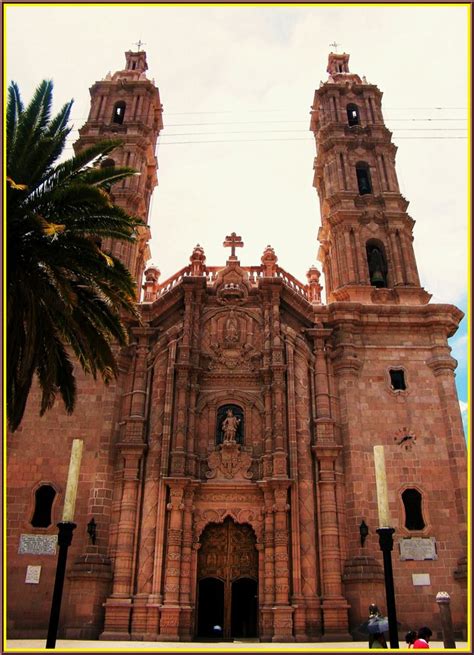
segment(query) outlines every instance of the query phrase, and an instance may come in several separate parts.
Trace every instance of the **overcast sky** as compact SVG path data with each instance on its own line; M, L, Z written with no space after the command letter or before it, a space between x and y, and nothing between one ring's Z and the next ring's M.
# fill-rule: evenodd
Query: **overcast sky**
M377 84L383 93L384 117L398 147L397 170L402 193L410 201L409 214L416 220L414 245L422 284L436 302L452 302L466 309L467 265L467 225L468 7L455 6L182 6L20 6L8 6L6 14L7 79L16 81L26 102L42 78L54 79L56 108L73 96L72 119L76 130L87 120L90 85L125 66L124 52L141 39L149 65L148 76L156 81L164 108L164 128L157 147L159 185L153 195L150 221L152 258L162 272L162 281L187 264L195 243L203 245L209 266L223 265L228 253L221 247L225 236L234 230L242 237L246 246L238 252L243 265L257 265L267 243L273 245L281 266L304 282L307 269L316 262L319 206L313 180L314 139L308 128L314 91L326 77L327 58L334 40L341 44L337 50L351 53L350 70ZM464 363L457 372L465 401L465 327L452 345Z

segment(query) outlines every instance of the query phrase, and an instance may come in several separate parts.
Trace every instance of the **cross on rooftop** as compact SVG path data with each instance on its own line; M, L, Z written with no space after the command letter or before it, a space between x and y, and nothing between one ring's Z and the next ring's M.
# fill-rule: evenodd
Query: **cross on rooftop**
M147 44L143 42L141 42L141 39L139 39L139 41L133 45L137 45L137 52L139 52L141 47L142 46Z
M337 47L341 45L342 44L339 44L334 41L333 43L329 44L330 47L334 47L335 49L336 54L337 52Z
M228 236L227 235L223 244L224 247L231 247L231 258L236 258L235 251L236 247L243 247L244 245L241 237L237 236L235 232Z

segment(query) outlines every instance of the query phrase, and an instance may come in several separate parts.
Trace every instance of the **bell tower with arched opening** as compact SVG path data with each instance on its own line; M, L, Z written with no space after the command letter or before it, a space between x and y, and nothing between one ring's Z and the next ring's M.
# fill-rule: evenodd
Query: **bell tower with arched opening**
M390 131L385 126L381 108L382 93L377 87L349 71L349 54L330 53L327 70L329 77L315 92L310 129L314 132L317 151L314 167L314 184L319 194L322 222L318 237L320 244L318 258L322 263L325 276L328 302L344 300L372 303L393 301L408 304L426 304L430 296L421 287L412 242L414 221L407 213L408 203L400 193L395 166L396 146L392 143Z
M111 193L113 201L131 214L140 217L145 224L140 228L137 241L133 244L121 242L105 244L127 267L136 281L139 290L146 261L150 258L148 243L150 232L147 224L152 191L157 184L157 161L155 155L156 141L162 127L162 107L158 88L146 75L147 68L146 53L129 51L125 53L126 59L125 68L96 82L90 89L91 102L88 120L79 131L80 138L74 145L76 153L102 140L118 139L123 142L102 162L102 166L125 166L135 169L138 174L112 186Z

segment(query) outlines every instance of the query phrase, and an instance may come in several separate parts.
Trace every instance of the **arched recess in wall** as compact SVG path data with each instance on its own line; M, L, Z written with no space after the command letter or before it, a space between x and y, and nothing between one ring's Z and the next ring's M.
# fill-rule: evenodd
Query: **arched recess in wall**
M38 528L47 528L52 525L53 505L57 495L57 491L51 483L40 483L34 492L34 505L33 514L30 522L33 527Z
M360 195L364 195L373 193L373 190L370 172L369 164L364 161L360 161L356 163L356 172L358 188Z
M123 124L126 108L126 103L123 101L119 101L114 104L112 118L112 122L116 124Z
M404 510L404 526L406 530L413 531L421 531L425 529L426 525L423 514L423 497L421 492L415 487L406 487L401 494Z
M349 103L346 107L347 117L348 121L348 125L351 126L360 125L360 114L358 106L354 103Z
M371 239L366 242L366 253L369 275L370 284L378 288L388 288L388 269L385 248L381 241L375 239Z

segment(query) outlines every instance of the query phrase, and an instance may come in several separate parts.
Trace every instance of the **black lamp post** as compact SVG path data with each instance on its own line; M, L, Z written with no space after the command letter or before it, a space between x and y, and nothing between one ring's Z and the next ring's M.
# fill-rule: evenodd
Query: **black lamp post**
M61 605L68 549L72 541L73 532L77 525L72 522L60 522L57 526L59 530L58 537L58 543L59 549L54 588L53 593L50 616L46 645L46 649L54 649L56 644L57 635Z
M387 480L385 470L384 447L381 445L375 445L374 450L375 476L376 480L379 521L380 527L376 531L379 536L379 544L383 554L384 570L384 579L385 585L390 644L391 648L399 648L398 633L398 627L396 611L393 574L391 554L393 547L393 540L394 528L390 527L391 523L389 508Z
M396 610L393 574L391 554L393 547L393 536L395 529L388 527L383 527L376 530L379 536L379 540L380 548L383 554L384 570L384 577L386 596L387 611L389 626L389 633L390 645L392 649L399 648L398 631L398 626Z
M66 566L68 549L72 541L73 532L77 525L73 522L83 445L83 440L79 439L74 439L72 445L62 518L61 522L57 524L59 530L58 535L58 544L59 548L56 572L46 644L46 649L54 649L56 644Z

